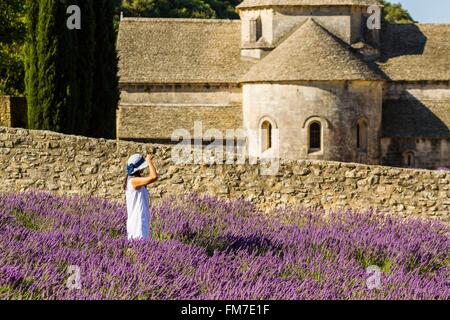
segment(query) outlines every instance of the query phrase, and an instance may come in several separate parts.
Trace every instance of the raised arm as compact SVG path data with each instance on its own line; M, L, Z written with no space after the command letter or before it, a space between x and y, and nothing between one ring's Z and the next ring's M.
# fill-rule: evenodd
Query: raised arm
M137 189L142 188L140 187L146 186L154 182L158 179L158 175L155 167L152 161L152 156L148 155L147 154L146 161L148 164L149 171L149 175L146 177L135 177L131 179L131 183L134 188Z

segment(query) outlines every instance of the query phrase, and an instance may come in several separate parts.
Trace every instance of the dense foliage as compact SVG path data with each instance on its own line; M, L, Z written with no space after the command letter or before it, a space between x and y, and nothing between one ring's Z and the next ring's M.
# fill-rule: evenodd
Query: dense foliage
M405 24L409 23L413 23L415 22L407 10L399 3L391 3L388 1L384 0L380 0L381 4L384 6L383 13L383 19L388 22L390 23Z
M90 118L87 135L91 137L114 138L116 133L116 109L119 98L118 59L116 49L116 35L114 27L114 20L115 16L114 5L111 0L95 0L94 8L95 12L94 58L93 81L92 114Z
M81 1L76 5L81 5L83 16L82 30L69 30L66 26L66 9L71 3L65 0L50 1L44 0L40 1L28 0L29 9L28 14L29 27L28 32L29 36L26 45L26 94L28 98L28 109L29 129L44 129L67 133L85 134L87 122L91 112L92 81L94 30L92 19L93 10L91 1Z
M122 3L116 0L117 5L117 9L123 11L125 16L154 17L182 17L205 18L226 18L235 19L239 18L234 8L243 1L241 0L230 0L226 1L216 0L192 0L188 1L184 0L123 0ZM414 22L408 11L399 3L390 3L393 1L379 0L384 7L384 11L383 16L386 21L393 23L410 23Z
M45 129L59 132L111 138L115 132L115 113L118 97L117 62L113 24L113 5L107 0L82 0L74 1L62 0L42 1L28 0L28 36L26 44L25 64L26 74L26 93L28 100L28 109L29 129ZM69 6L75 4L81 8L81 29L70 29L65 26L69 16L66 11Z
M23 80L24 72L22 50L26 32L25 19L25 0L2 0L0 3L0 95L21 95L24 91L24 84Z
M191 0L187 1L185 0L123 0L120 8L124 13L125 16L153 17L168 17L191 18L238 18L235 8L242 0Z
M82 197L67 198L42 193L0 195L0 299L450 299L448 250L450 243L448 226L437 222L414 220L404 221L393 217L369 212L365 213L339 212L326 216L321 213L292 208L274 212L268 220L250 204L243 201L227 202L213 198L191 195L169 199L152 209L152 240L127 242L125 229L126 211L124 205L96 198ZM366 267L376 265L382 269L381 286L377 289L368 290ZM66 268L71 265L78 265L81 271L81 289L68 289L66 285L69 275Z

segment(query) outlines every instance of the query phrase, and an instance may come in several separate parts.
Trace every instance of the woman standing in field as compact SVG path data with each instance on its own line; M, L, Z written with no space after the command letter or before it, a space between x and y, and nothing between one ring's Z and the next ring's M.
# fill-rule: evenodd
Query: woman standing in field
M149 239L150 235L150 223L149 200L149 194L146 186L156 181L158 177L157 172L150 155L145 158L139 154L134 154L127 160L127 175L124 186L126 192L127 218L127 232L129 240L138 239ZM144 177L143 174L143 170L148 167L149 169L149 175Z

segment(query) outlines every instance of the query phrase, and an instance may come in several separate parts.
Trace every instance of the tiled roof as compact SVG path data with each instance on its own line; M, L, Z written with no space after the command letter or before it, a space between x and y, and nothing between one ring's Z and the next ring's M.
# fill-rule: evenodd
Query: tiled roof
M368 67L369 66L352 52L350 48L342 41L331 34L311 18L302 25L289 37L275 49L258 63L243 77L242 82L273 82L307 80L329 81L334 80L382 80L382 77Z
M450 101L423 100L419 100L415 98L410 99L388 100L383 103L383 112L382 116L383 130L383 136L388 137L445 137L450 138Z
M119 65L120 83L237 83L240 76L248 70L252 63L247 61L242 61L240 57L240 28L241 24L239 20L178 19L125 18L120 24L118 39Z
M450 24L413 24L401 25L387 24L383 27L381 36L382 43L380 68L389 78L396 81L450 80Z

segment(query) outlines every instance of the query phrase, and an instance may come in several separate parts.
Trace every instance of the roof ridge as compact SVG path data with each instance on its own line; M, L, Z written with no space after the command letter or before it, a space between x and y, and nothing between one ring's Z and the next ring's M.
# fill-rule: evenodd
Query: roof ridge
M450 26L450 23L433 22L428 22L426 23L414 23L415 25L424 26L428 25L435 26Z
M261 7L282 6L359 6L366 7L375 4L379 6L383 6L379 0L244 0L235 8L238 10L249 8Z
M226 22L233 23L240 23L240 19L211 19L189 18L159 18L139 17L125 17L119 22L175 22L198 23L222 23Z

